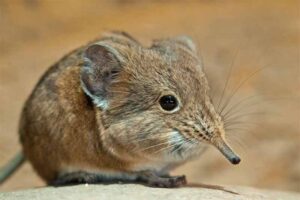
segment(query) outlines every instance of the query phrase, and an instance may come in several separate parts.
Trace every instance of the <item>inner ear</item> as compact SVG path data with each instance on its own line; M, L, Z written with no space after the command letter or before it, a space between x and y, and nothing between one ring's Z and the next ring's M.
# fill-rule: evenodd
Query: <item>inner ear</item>
M112 80L116 79L118 74L121 70L121 62L122 58L118 51L113 47L106 44L93 44L86 49L84 53L84 57L85 63L82 69L81 74L81 79L82 87L85 93L91 97L96 106L101 107L104 109L108 107L108 98L110 93L109 90Z

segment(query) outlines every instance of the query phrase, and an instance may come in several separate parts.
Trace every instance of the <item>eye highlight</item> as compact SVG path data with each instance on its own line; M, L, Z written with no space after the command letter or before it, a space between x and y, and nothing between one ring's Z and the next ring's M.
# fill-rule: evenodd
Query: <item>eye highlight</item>
M159 103L162 108L163 109L167 111L174 111L179 106L178 101L176 97L172 95L166 95L162 96L159 100Z

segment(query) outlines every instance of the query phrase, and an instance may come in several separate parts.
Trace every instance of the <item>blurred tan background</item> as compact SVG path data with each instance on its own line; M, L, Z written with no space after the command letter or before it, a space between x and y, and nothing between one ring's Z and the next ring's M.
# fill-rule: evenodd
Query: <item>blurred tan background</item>
M151 39L185 34L193 37L199 47L215 101L218 103L231 67L232 71L224 97L223 102L233 93L243 80L250 78L237 92L227 108L233 106L232 123L232 130L227 133L233 146L243 159L239 166L231 166L218 151L211 147L201 158L177 169L174 173L187 175L190 182L196 182L220 185L228 184L235 185L246 185L258 187L285 190L300 191L300 85L299 56L300 1L287 0L243 1L217 1L213 0L191 1L102 1L50 0L46 1L28 0L0 0L0 166L4 164L20 150L17 132L18 120L22 105L43 72L51 65L71 50L95 38L105 31L114 30L123 30L130 33L146 44L150 43ZM43 186L44 184L33 171L28 162L4 184L0 186L1 191ZM252 76L253 71L268 66Z

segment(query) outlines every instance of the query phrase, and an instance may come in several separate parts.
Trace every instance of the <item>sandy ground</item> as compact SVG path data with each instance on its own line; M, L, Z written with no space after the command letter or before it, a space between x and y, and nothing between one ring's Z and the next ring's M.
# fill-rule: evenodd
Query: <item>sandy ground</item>
M240 154L243 160L239 166L231 166L213 147L199 159L176 170L173 174L187 174L189 181L216 184L247 185L265 188L300 191L300 103L299 38L300 18L299 13L300 1L285 0L247 1L141 1L90 1L52 0L47 1L25 0L0 0L0 165L6 163L20 148L17 132L19 115L23 104L36 82L46 69L66 53L109 30L124 30L130 33L146 44L150 43L151 39L185 34L193 37L199 47L212 90L212 95L218 105L218 103L232 64L233 68L223 100L224 103L246 78L258 69L263 68L240 87L230 102L228 109L233 107L231 118L243 123L232 122L236 129L227 132L232 144ZM41 186L45 185L33 171L27 162L19 171L4 184L0 186L0 191L4 191ZM234 104L247 97L235 107Z
M152 188L141 185L127 184L91 185L85 184L78 186L70 186L55 188L53 187L49 187L4 193L0 193L0 199L3 200L54 200L58 199L71 200L80 200L84 199L95 200L103 199L108 200L127 200L129 196L131 200L144 200L157 199L172 200L176 199L185 200L197 200L201 199L218 200L271 200L299 200L300 196L300 193L271 191L272 190L263 190L247 187L239 187L227 186L223 189L210 189L201 187L200 189L196 185L183 188L172 190L173 189Z

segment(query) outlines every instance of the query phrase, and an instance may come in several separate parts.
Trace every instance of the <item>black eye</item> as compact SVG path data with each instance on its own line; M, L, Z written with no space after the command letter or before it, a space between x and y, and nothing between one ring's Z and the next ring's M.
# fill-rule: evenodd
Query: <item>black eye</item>
M171 95L164 95L166 96L162 96L159 101L160 104L163 109L167 111L171 111L178 107L178 102L176 98L177 97L175 97Z

